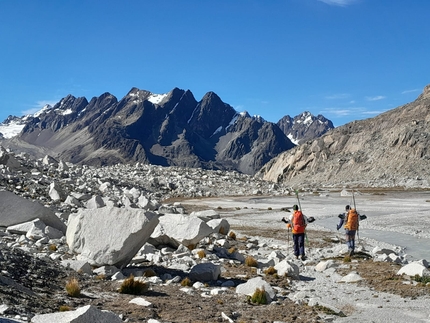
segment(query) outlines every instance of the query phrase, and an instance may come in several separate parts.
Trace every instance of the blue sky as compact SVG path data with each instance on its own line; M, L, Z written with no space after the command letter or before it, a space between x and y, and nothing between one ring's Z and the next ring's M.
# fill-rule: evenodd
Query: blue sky
M322 114L338 126L351 121L372 117L385 111L415 100L430 81L430 18L430 0L270 0L219 0L215 1L199 0L108 1L6 0L0 2L0 122L10 115L21 116L39 109L46 103L53 104L69 94L89 99L109 91L120 100L133 87L160 94L168 92L175 87L191 91L199 101L206 92L212 91L238 111L247 111L252 115L259 115L271 122L276 122L285 115L294 116L307 110L316 115Z

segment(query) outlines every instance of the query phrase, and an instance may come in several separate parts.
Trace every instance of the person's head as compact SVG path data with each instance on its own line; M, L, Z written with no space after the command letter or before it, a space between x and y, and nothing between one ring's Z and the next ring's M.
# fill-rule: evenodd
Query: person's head
M298 205L293 205L293 210L296 211L298 210Z
M345 210L348 211L350 210L350 205L346 205Z

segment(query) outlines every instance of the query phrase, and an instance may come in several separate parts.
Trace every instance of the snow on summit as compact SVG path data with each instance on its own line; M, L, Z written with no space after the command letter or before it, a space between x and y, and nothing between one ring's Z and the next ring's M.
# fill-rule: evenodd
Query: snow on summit
M167 92L166 94L151 94L148 98L147 100L154 104L158 104L167 96Z

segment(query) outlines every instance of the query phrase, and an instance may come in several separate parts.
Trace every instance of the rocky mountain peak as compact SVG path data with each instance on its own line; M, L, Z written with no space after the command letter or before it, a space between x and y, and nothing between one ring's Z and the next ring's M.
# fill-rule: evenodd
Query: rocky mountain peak
M319 137L329 130L334 128L333 123L321 115L315 116L308 111L304 111L304 112L298 115L293 118L288 115L285 116L278 121L277 124L284 133L292 142L296 144L300 144L309 140Z
M425 86L423 91L420 97L420 98L425 99L430 97L430 84L426 86Z

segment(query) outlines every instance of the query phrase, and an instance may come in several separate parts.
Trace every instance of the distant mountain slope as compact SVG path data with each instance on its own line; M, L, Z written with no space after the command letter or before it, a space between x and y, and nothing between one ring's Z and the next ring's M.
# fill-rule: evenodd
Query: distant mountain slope
M360 121L355 121L334 129L314 140L296 147L279 155L263 167L257 175L267 180L288 183L292 186L300 184L300 186L309 185L335 186L352 185L360 186L411 187L430 187L430 84L415 101L379 115L373 118Z

